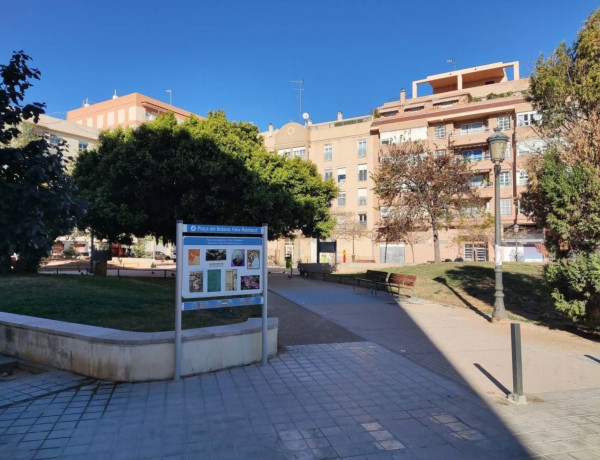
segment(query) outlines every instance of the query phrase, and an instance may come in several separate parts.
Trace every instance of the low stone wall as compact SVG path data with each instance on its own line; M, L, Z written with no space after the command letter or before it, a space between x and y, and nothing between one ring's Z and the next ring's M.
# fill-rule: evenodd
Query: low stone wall
M130 332L7 313L0 313L0 353L91 377L105 380L130 382L169 379L174 377L174 331L151 333ZM186 330L182 331L182 352L181 375L185 376L258 362L262 360L262 318L250 318L244 323L223 326ZM276 318L268 318L268 353L270 357L276 355L278 323Z

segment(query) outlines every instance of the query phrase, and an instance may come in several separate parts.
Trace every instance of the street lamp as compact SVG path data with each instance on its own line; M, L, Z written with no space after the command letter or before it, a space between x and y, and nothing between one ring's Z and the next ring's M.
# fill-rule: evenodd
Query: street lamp
M491 159L494 164L494 175L495 179L494 184L495 192L494 196L495 210L495 302L492 317L492 321L498 321L506 318L507 316L504 304L504 297L502 279L502 257L501 234L500 195L500 188L499 177L501 169L501 164L504 159L507 144L509 137L502 133L500 127L496 127L493 134L487 138Z

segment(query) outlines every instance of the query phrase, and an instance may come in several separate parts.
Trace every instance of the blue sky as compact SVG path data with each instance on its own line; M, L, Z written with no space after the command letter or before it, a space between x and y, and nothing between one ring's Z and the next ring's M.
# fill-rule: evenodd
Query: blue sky
M67 110L78 108L86 97L93 103L111 98L115 88L120 95L137 92L168 102L171 88L174 105L205 116L208 110L225 110L229 119L254 122L263 131L271 121L277 127L300 116L297 86L290 81L304 79L302 111L308 112L315 123L335 119L338 109L347 117L363 115L397 95L402 87L410 93L411 81L453 69L445 60L455 58L457 69L501 61L521 61L521 76L528 75L540 53L550 54L562 40L571 45L586 18L598 5L597 0L506 0L499 2L436 0L278 0L165 1L149 0L24 0L3 2L0 24L0 63L7 63L13 50L23 49L42 72L42 79L28 92L27 100L46 102L48 115L64 118Z

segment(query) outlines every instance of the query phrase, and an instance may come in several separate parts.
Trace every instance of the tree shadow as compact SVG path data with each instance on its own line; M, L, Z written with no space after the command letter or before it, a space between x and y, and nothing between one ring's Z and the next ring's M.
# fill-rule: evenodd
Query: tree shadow
M587 339L598 340L598 331L589 328L582 324L575 323L568 317L555 309L550 293L550 288L542 278L525 273L513 273L504 271L503 276L503 287L505 308L508 313L547 327L551 329L565 330ZM473 306L452 287L458 287L465 292L488 305L492 308L494 303L495 281L494 268L481 265L463 265L446 272L446 276L434 279L446 286L472 310Z

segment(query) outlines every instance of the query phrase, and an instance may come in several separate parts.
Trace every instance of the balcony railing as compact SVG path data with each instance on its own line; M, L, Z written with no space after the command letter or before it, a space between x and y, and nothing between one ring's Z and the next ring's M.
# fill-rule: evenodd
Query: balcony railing
M450 132L450 136L456 136L469 135L490 132L490 128L485 126L484 126L480 128L472 128L465 130L460 129L458 130L454 130Z

